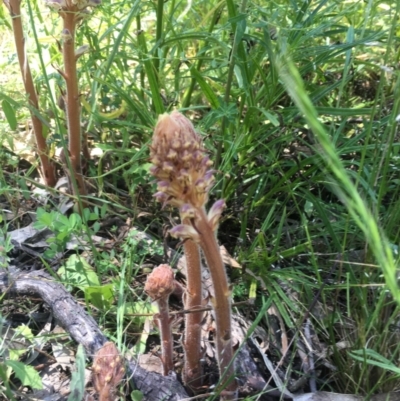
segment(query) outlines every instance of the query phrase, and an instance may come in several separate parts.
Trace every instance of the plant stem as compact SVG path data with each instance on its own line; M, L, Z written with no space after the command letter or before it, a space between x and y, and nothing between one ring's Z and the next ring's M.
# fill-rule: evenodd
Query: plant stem
M169 374L170 371L173 371L174 367L173 362L173 341L170 322L168 307L168 296L157 300L157 304L159 308L159 313L157 317L159 324L159 326L161 337L162 360L163 366L163 373L165 376Z
M158 53L160 42L162 37L163 29L163 22L164 4L164 0L158 0L157 2L156 19L157 17L156 26L156 45L154 50L155 52L153 64L156 75L157 82L159 82L159 75L160 59Z
M195 313L188 313L185 317L185 334L184 339L185 361L184 369L183 373L184 383L188 386L195 392L201 387L202 383L201 346L201 324L203 317L203 311ZM193 241L189 239L184 242L184 249L186 261L187 290L185 294L184 303L185 309L192 311L202 308L202 276L199 246ZM184 218L183 223L186 223Z
M220 386L224 391L221 395L221 399L230 400L236 399L236 391L237 387L235 379L235 374L233 360L233 351L231 335L231 312L230 291L226 274L222 259L216 238L214 233L208 222L207 217L203 208L198 208L196 216L196 228L200 236L200 244L206 259L210 272L214 287L215 297L212 301L212 305L215 313L216 325L216 341L217 355L220 372L221 382Z
M76 65L75 50L76 12L65 12L61 14L64 24L64 32L68 34L63 41L64 78L66 82L66 99L65 99L68 130L69 148L69 156L72 169L71 173L73 193L76 197L87 195L86 187L82 173L81 160L81 131L80 122L81 124L78 81ZM82 207L85 207L83 202ZM74 183L75 178L76 184Z
M190 106L191 98L193 92L197 81L195 77L191 77L190 85L185 94L182 103L182 108L187 108ZM209 33L211 34L217 22L220 17L222 6L219 6L215 11L212 18L208 32ZM204 59L203 58L199 58L197 62L197 64L194 68L198 71L200 72ZM202 53L206 47L210 43L206 42L198 53Z
M8 6L12 20L14 39L24 86L25 90L29 97L29 104L38 111L39 105L37 94L34 85L32 76L26 54L25 47L25 41L23 33L20 3L21 5L21 0L10 0ZM42 173L47 186L54 187L57 181L55 166L49 157L49 150L43 135L43 126L41 120L30 110L34 134L35 134L37 149L41 161Z

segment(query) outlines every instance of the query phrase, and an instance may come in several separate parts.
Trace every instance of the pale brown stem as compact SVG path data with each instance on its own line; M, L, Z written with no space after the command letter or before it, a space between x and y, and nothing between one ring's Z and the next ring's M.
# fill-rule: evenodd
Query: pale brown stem
M71 174L75 179L77 188L72 184L73 191L75 196L83 196L87 195L85 182L82 174L81 157L81 125L80 106L78 81L76 64L75 51L76 12L61 12L64 23L64 32L69 32L70 36L64 38L62 47L63 51L64 71L64 76L66 83L66 97L65 101L69 144L69 153L72 170ZM85 199L82 200L83 207L85 207Z
M174 368L173 359L173 340L171 328L171 324L169 314L168 297L164 298L161 298L157 300L159 311L157 318L159 325L161 340L162 359L163 367L163 373L166 377Z
M190 313L185 315L185 330L184 341L185 361L183 375L184 383L195 392L202 386L201 341L201 324L203 317L203 311L195 313ZM189 239L184 242L184 248L186 263L187 289L184 300L184 308L191 311L202 308L202 273L201 268L200 253L198 245L193 241ZM185 220L184 218L183 223L188 224Z
M29 104L38 111L38 99L26 54L25 47L25 42L22 25L21 15L20 0L10 0L8 6L12 20L14 38L23 82L25 90L29 97ZM39 118L30 110L34 134L35 134L37 149L41 164L43 176L46 184L51 187L54 187L57 181L55 165L49 157L49 150L43 135L43 125Z
M113 401L114 397L115 398L111 392L112 390L111 386L107 386L103 388L99 394L99 398L98 401Z
M233 351L231 335L231 310L230 291L224 266L216 238L214 233L208 222L207 217L203 208L199 208L196 217L196 228L200 237L200 244L206 259L210 272L214 288L215 297L212 301L212 305L214 310L216 323L216 339L217 357L220 371L221 381L221 399L228 400L232 400L236 399L237 385L235 379L235 374L233 360Z

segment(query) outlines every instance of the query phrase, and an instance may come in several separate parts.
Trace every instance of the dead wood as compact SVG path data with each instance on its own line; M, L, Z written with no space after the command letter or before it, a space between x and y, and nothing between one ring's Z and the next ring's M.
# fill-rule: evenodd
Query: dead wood
M93 355L107 342L107 338L102 333L94 319L86 313L82 306L78 304L71 294L66 290L62 284L55 282L49 274L43 271L33 271L28 273L17 271L10 272L0 269L0 296L12 298L21 296L40 297L52 311L54 317L59 325L63 327L76 342L83 345L89 355ZM178 401L189 396L175 376L162 376L154 372L149 372L138 365L135 361L130 361L128 371L129 379L136 389L140 390L144 396L144 400L151 401Z

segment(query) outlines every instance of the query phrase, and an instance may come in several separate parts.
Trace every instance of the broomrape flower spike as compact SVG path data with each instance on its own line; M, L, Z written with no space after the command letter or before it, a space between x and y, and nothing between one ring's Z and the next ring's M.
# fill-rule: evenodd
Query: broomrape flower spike
M158 191L155 196L159 202L179 208L182 224L176 226L170 230L171 235L185 239L184 246L187 265L187 290L185 307L192 310L201 305L201 270L196 243L201 247L209 267L214 288L215 296L212 303L215 311L217 356L221 379L220 383L221 399L226 400L236 399L237 387L235 379L231 333L231 315L230 292L224 267L215 234L225 204L223 200L217 201L212 207L207 217L204 207L208 199L208 194L214 182L214 171L209 168L213 165L206 153L201 140L190 121L177 111L161 115L155 128L152 144L150 148L150 156L153 166L149 171L158 180ZM201 319L194 322L186 320L184 349L185 355L184 379L186 384L195 383L194 388L198 387L200 369L199 346L193 339L201 340L198 334L201 327Z
M110 342L106 342L103 346L95 355L92 368L92 379L94 387L99 396L99 401L110 401L114 400L117 387L121 382L125 374L125 370L122 359L114 343Z
M212 164L206 154L199 136L196 132L191 122L178 112L174 111L171 115L165 114L161 115L156 126L150 151L150 155L153 166L150 171L158 180L158 192L164 192L169 198L165 202L174 206L180 207L185 204L189 204L195 207L203 207L208 199L208 194L207 190L212 186L214 179L212 171L208 169Z

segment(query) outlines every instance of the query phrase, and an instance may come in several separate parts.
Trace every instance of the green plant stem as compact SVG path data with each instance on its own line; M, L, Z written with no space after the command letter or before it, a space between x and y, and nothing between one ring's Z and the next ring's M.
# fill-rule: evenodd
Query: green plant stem
M189 313L185 315L185 333L184 340L185 362L183 374L184 383L191 388L195 393L202 385L201 351L201 324L203 316L203 312ZM184 248L186 263L187 289L184 300L185 309L192 311L202 308L202 276L199 246L193 241L189 239L184 242ZM183 223L187 224L184 219Z
M157 1L156 20L156 45L154 49L155 54L154 56L153 63L157 81L159 82L159 77L160 59L157 53L158 53L159 45L161 41L163 30L163 22L164 4L164 0L159 0Z
M64 24L64 32L69 32L69 36L64 38L62 47L64 66L64 72L63 76L66 83L66 100L65 98L69 145L68 146L69 154L73 177L71 178L76 180L76 188L72 181L73 194L78 197L87 195L86 188L82 172L81 159L81 126L79 92L75 53L76 13L72 12L61 13ZM82 208L85 205L83 201Z
M23 82L25 90L29 97L29 102L32 107L37 110L39 109L38 97L35 89L31 72L25 49L25 41L23 32L21 15L20 0L10 0L8 4L7 4L12 18L12 22L14 38L16 48ZM54 187L57 181L55 165L49 157L49 150L45 139L43 135L43 126L41 120L30 110L34 134L35 134L37 149L41 163L42 171L46 186Z
M173 362L173 341L169 314L168 299L168 295L167 297L158 299L157 304L159 309L159 313L157 317L159 324L159 328L161 336L162 361L163 365L163 373L165 376L169 374L170 371L173 371L174 367Z
M197 81L195 77L191 77L190 85L185 94L182 103L182 108L186 108L190 106L191 98ZM224 4L220 4L222 5L216 9L213 15L208 32L209 33L211 34L217 22L220 17L221 10ZM196 70L200 72L204 60L203 58L199 58L197 62L196 69ZM208 42L206 42L199 52L201 54L208 44Z
M221 399L228 400L236 399L237 383L236 385L233 358L233 353L231 333L231 310L230 291L224 266L216 238L203 208L197 208L196 221L195 225L200 237L200 244L206 259L210 272L214 289L214 298L212 300L212 305L215 313L216 327L216 340L217 356L220 372L220 387L223 391L221 393Z
M228 105L230 97L233 80L234 70L236 62L235 59L239 44L238 40L238 36L235 34L230 57L229 63L228 74L226 82L226 87L224 97L224 101L225 105ZM227 118L223 116L221 126L221 139L218 144L216 156L215 161L215 167L218 169L220 165L222 153L223 145L225 141L225 133L227 122Z

